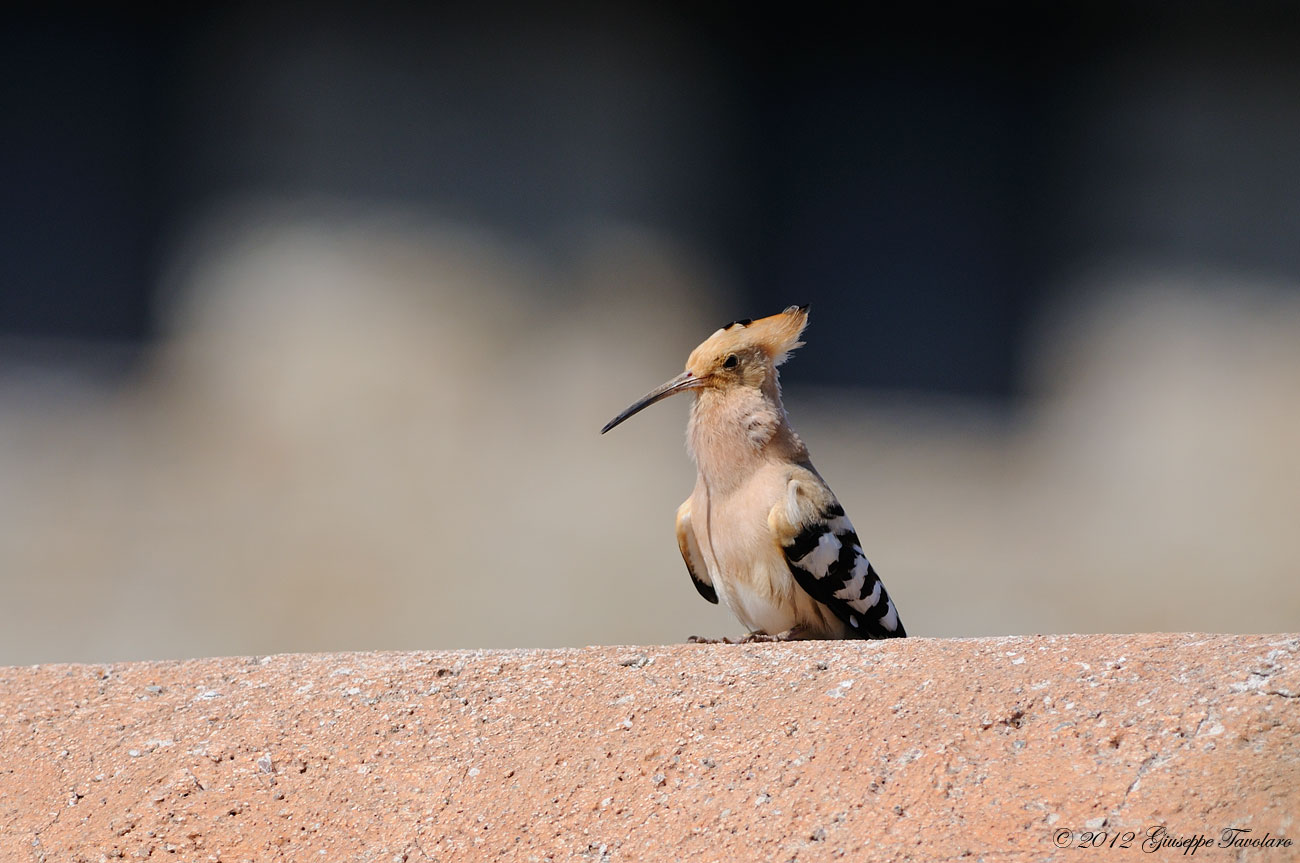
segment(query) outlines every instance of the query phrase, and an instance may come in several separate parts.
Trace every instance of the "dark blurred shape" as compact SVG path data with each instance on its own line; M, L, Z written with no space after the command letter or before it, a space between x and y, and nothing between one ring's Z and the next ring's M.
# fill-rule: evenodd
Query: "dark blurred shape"
M0 295L0 336L137 342L151 336L150 304L154 290L155 259L162 220L158 158L165 125L159 113L165 68L161 60L162 35L150 24L101 11L66 14L10 10L0 26L0 103L4 113L0 144L0 258L3 268Z
M1300 101L1300 25L1290 4L929 6L870 18L813 7L734 17L681 4L592 4L538 12L521 5L413 6L363 4L179 7L164 17L60 12L11 13L0 28L3 104L0 334L142 341L154 334L150 303L164 259L189 222L223 199L242 196L327 197L415 207L521 238L549 254L563 255L573 234L613 221L659 229L714 260L742 297L732 316L764 315L793 302L812 302L816 337L788 375L821 382L1009 396L1017 391L1023 328L1045 292L1087 268L1118 260L1249 270L1300 281Z

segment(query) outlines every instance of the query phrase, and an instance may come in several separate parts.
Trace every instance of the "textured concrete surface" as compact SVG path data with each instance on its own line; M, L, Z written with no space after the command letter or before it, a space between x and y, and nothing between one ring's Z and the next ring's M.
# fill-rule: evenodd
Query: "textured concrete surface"
M0 860L11 861L183 860L187 861L676 860L1087 860L1103 853L1080 842L1106 843L1108 859L1173 859L1203 835L1196 859L1300 860L1300 844L1217 847L1226 828L1242 828L1237 840L1300 840L1300 635L1228 636L1177 634L773 645L693 645L534 651L297 655L97 666L59 665L0 669Z

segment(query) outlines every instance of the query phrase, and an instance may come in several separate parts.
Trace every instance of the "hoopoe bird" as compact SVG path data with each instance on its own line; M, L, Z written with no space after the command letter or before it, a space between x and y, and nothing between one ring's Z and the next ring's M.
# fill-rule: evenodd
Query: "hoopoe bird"
M722 602L751 633L743 640L785 640L819 638L886 638L907 636L896 608L863 550L857 534L833 492L813 466L806 446L791 428L781 398L778 368L796 347L809 319L806 304L759 320L737 320L716 331L690 354L684 372L646 394L604 426L603 434L654 403L683 391L695 394L688 426L688 447L698 470L694 493L677 509L676 530L679 547L695 589L710 603Z

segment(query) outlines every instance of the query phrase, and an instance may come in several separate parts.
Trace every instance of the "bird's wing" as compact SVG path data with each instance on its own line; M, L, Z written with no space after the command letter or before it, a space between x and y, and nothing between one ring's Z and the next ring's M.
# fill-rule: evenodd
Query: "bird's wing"
M676 531L679 547L693 584L702 597L714 604L718 603L718 596L703 560L695 533L691 523L691 501L689 497L678 509L676 519Z
M824 483L812 471L800 470L788 481L784 498L770 510L768 522L796 581L811 597L825 605L859 637L875 639L907 636L895 606L863 551L858 537L844 510Z

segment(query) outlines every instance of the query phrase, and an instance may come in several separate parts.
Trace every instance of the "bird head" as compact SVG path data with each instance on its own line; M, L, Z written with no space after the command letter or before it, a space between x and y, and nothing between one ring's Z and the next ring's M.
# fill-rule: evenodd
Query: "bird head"
M802 345L799 338L808 321L808 305L788 307L780 313L757 320L744 319L732 322L716 331L690 353L684 372L652 390L613 419L601 430L603 434L652 404L677 393L689 390L726 389L741 387L759 388L775 376L775 368L785 361L791 351Z

